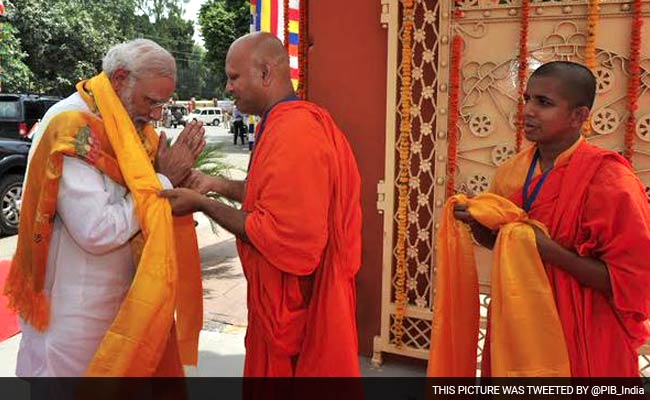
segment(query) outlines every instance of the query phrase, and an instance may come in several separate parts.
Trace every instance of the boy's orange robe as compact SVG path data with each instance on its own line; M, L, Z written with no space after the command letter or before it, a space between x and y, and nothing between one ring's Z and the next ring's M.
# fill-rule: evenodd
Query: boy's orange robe
M547 271L554 294L569 353L572 376L638 376L638 349L648 337L647 317L650 313L650 208L642 186L627 161L616 153L593 146L581 139L557 159L529 213L530 217L547 225L552 240L580 255L599 259L607 265L613 293L611 300L599 291L580 285L576 279L559 267L546 264ZM534 147L519 154L499 169L494 179L493 192L511 199L517 206L522 206L522 188L536 147ZM541 174L538 165L530 190L537 184Z
M327 112L313 104L301 100L276 104L268 116L261 139L257 142L247 181L243 209L249 213L244 227L251 244L238 241L238 249L248 284L248 330L246 338L246 355L244 376L359 376L358 345L355 315L356 302L355 277L361 262L361 230L360 179L355 159L348 143Z

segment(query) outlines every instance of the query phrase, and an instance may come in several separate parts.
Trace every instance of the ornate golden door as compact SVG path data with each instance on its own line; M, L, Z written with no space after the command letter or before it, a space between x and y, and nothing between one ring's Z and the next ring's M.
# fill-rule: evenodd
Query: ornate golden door
M525 66L524 77L542 63L553 60L568 60L590 64L597 78L597 99L592 111L588 141L621 152L629 149L635 170L643 182L650 200L650 92L650 40L641 40L637 109L630 129L626 129L631 107L628 92L634 64L631 58L631 40L635 15L650 27L650 5L645 1L641 12L635 14L634 2L617 0L600 1L600 11L589 19L589 1L493 0L382 0L381 22L388 31L387 117L385 179L378 184L378 209L384 216L383 271L381 332L375 339L374 364L380 364L382 351L424 359L428 358L436 270L434 241L440 213L448 194L469 189L478 192L487 190L496 168L516 152L518 107L520 95L520 65ZM489 301L489 252L477 248L483 305ZM527 51L522 53L519 40L525 30ZM448 127L450 121L456 125L457 131Z

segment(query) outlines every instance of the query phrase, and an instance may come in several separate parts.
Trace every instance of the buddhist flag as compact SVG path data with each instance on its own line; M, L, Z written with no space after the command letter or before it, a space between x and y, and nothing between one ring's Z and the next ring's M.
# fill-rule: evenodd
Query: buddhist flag
M297 88L299 75L298 50L299 36L299 0L289 0L289 6L287 10L284 10L284 0L251 0L251 31L258 31L269 32L275 35L287 46L290 58L291 78L295 89ZM285 39L284 25L285 17L289 20L289 37Z

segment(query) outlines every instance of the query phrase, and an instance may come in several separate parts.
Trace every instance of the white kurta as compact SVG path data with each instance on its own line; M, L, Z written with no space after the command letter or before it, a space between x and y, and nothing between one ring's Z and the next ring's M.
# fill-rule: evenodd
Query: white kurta
M132 281L135 271L129 239L140 230L132 197L125 187L119 185L95 168L78 159L64 156L62 175L60 179L56 213L48 257L45 290L51 302L50 324L46 332L39 332L26 322L21 320L23 332L19 350L16 374L20 377L42 377L83 376L98 346L115 317ZM30 156L53 114L69 110L90 111L79 95L75 93L52 108L35 134ZM167 189L172 185L165 177L159 174L160 180Z

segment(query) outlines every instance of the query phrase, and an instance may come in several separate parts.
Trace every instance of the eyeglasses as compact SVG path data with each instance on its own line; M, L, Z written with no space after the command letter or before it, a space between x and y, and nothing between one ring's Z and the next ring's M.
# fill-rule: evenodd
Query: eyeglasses
M145 101L150 109L152 110L163 107L167 104L167 101L161 101L153 99L147 96L145 96Z

